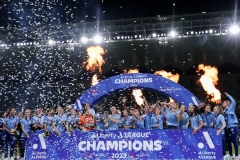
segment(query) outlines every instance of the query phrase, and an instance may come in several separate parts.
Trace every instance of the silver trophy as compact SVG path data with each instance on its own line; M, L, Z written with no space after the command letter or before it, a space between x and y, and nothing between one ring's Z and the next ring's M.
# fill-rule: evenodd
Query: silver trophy
M105 111L103 117L104 115L104 127L107 128L108 128L109 124L109 119L108 118L109 114L108 111Z

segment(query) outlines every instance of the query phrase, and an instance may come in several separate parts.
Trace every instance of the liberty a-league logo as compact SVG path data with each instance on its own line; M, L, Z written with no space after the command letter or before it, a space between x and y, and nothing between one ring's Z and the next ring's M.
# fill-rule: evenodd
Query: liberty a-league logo
M208 132L207 131L203 131L205 132L202 132L207 143L210 149L214 149L215 147L215 145L214 145L212 140ZM198 148L202 149L203 147L204 149L204 144L201 142L198 143Z
M46 144L45 140L43 136L43 134L38 134L38 137L40 141L41 147L42 149L46 149ZM38 144L33 144L32 148L33 146L33 149L37 149L38 148Z

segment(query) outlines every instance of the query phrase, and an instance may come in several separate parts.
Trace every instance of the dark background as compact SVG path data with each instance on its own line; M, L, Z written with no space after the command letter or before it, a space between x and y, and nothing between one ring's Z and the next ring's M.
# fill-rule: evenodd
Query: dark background
M203 0L199 1L189 0L47 0L1 0L0 5L0 20L2 26L6 26L11 25L12 28L16 25L26 26L33 25L40 25L53 24L68 23L86 21L112 20L117 19L137 18L141 17L162 16L180 14L186 14L208 12L222 11L233 10L238 9L238 0Z
M162 69L180 74L180 79L179 83L191 91L200 99L206 101L206 95L198 81L200 77L196 72L197 65L202 63L206 65L216 66L219 70L219 83L218 87L222 93L226 91L233 95L236 99L240 100L240 68L239 37L227 35L216 36L206 35L186 38L169 39L167 44L161 45L158 40L153 40L104 43L99 44L107 51L104 57L105 63L102 67L103 71L101 74L97 72L86 71L82 64L87 59L86 48L94 44L81 45L70 47L65 45L51 46L38 46L12 47L0 50L0 110L4 110L14 105L19 110L23 107L27 108L38 107L55 106L59 103L63 105L72 104L83 92L89 88L92 76L97 73L100 80L115 75L123 73L123 70L138 68L140 72L151 73ZM0 27L11 29L20 28L24 31L24 26L33 26L82 22L121 19L141 17L174 15L233 10L237 10L239 5L237 0L203 0L199 1L189 0L138 0L86 0L80 1L76 0L37 0L2 0L0 3ZM105 104L119 103L119 96L130 95L132 91L127 91L116 96L116 100L109 99L105 100ZM148 100L153 102L161 94L143 91Z

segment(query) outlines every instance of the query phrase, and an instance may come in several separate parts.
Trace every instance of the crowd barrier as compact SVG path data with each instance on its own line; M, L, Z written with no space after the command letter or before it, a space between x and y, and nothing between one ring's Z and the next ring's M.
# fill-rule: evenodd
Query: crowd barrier
M223 157L222 152L222 135L216 135L216 130L212 129L206 130L201 130L196 134L192 135L192 130L188 129L184 130L127 130L105 131L91 131L84 133L80 131L73 131L70 135L66 132L62 132L60 137L55 134L53 134L45 138L41 132L33 132L27 142L26 156L26 160L43 160L41 159L55 160L96 159L102 160L113 159L133 159L137 160L146 159L150 160L161 159L199 159L197 160L205 159L220 159Z

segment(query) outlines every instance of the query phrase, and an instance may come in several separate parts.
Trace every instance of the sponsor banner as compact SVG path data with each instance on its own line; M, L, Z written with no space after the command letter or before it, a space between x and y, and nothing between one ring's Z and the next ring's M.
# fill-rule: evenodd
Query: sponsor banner
M88 159L110 160L117 159L132 159L139 160L146 159L150 160L161 159L176 159L180 160L189 159L194 159L198 160L205 159L209 160L212 159L220 159L223 157L222 152L222 135L216 136L216 130L211 129L209 130L201 130L196 134L192 135L192 130L185 129L187 130L128 130L106 131L90 131L86 133L83 133L79 131L75 131L70 135L64 131L60 137L54 134L47 137L43 137L43 134L39 132L32 133L30 138L27 140L26 160L59 159L57 160Z
M198 105L199 101L197 97L195 97L192 93L182 86L170 80L163 77L152 74L140 73L133 73L129 74L125 74L114 76L104 80L92 87L82 94L83 95L77 99L83 103L88 102L91 106L92 107L103 98L109 94L107 93L113 92L117 92L123 90L127 88L131 88L135 89L136 88L147 89L156 91L161 92L177 101L178 103L186 105L188 107L190 103ZM75 108L82 109L77 100L75 104L74 103Z

